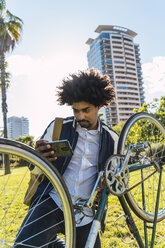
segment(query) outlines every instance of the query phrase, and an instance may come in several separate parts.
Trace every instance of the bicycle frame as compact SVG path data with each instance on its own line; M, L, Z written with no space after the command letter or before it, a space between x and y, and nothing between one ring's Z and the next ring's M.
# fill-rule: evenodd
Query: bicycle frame
M160 165L151 163L146 164L142 164L141 162L131 165L128 166L128 162L130 158L132 152L136 149L144 149L148 147L149 146L148 142L145 143L138 144L132 145L130 145L124 158L124 160L121 166L121 167L116 174L116 178L120 180L122 173L123 170L128 168L130 173L131 172L136 171L146 167L155 166L156 168L160 173L160 174L157 193L157 197L155 209L155 214L153 226L152 237L150 248L153 248L154 244L156 230L157 218L159 203L160 191L162 175L162 169ZM101 199L98 206L96 214L94 218L86 244L85 248L90 248L94 247L97 235L98 234L101 223L105 209L109 193L109 189L108 189L107 185L105 185L103 191ZM144 221L144 227L145 245L144 242L143 242L138 229L134 221L127 203L126 202L125 198L123 195L118 197L121 205L126 216L126 222L130 231L133 235L137 242L140 248L149 248L148 244L147 227L146 221ZM85 202L85 201L77 203L78 204L82 206L85 206L92 207L95 197L97 193L97 190L100 180L102 180L104 176L104 172L102 170L99 174L93 190L91 196L89 200ZM143 204L144 210L145 208L145 197L143 185L145 179L142 179L141 184L142 184ZM126 191L129 190L126 186Z

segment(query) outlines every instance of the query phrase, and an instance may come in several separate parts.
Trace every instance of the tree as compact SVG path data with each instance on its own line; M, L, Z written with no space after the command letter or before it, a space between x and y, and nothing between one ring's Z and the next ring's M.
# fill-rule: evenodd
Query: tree
M150 122L139 120L141 121L136 122L130 130L127 139L127 145L137 143L142 142L150 138L150 140L159 140L161 135L157 128L152 129L154 128ZM142 112L146 112L154 115L154 117L158 119L164 126L165 124L165 98L163 95L159 101L156 97L151 103L144 103L142 107L138 109L134 109L134 113ZM145 129L143 128L145 125Z
M160 103L156 111L155 116L158 120L159 118L159 120L165 127L165 96L162 96L160 102Z
M34 148L35 145L34 138L33 136L28 135L26 136L21 137L21 135L19 138L15 139L15 140L25 144ZM18 157L17 161L20 167L21 166L28 166L29 164L29 162L24 160L25 159L19 158Z
M4 126L4 138L7 138L7 111L6 90L6 82L5 61L5 54L11 50L13 50L16 44L19 42L21 34L22 28L23 23L21 19L14 15L8 10L6 8L6 4L5 0L0 0L0 69L1 83L2 103L3 122ZM11 173L10 172L10 170L9 161L5 155L5 174Z
M122 121L120 122L114 126L113 125L113 129L119 136L124 125L124 122Z
M154 98L152 102L147 104L145 102L142 107L138 109L134 109L134 110L135 113L140 112L147 112L153 114L165 127L165 96L161 96L160 100L159 100L156 98Z
M21 137L20 137L16 139L15 140L25 144L34 148L35 142L34 141L34 137L29 135Z

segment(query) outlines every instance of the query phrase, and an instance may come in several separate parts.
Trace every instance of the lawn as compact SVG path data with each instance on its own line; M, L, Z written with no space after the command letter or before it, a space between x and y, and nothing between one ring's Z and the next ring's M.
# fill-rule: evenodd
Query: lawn
M0 220L1 224L0 231L0 247L12 247L9 245L1 244L2 235L6 233L8 244L13 238L16 233L17 228L22 221L28 209L28 207L23 204L23 199L26 189L28 185L29 177L29 172L26 167L21 167L12 169L12 173L6 176L2 176L2 171L0 168ZM129 232L125 222L125 217L120 217L123 215L123 211L116 196L110 195L108 199L108 212L106 222L106 226L104 234L101 235L102 243L102 248L115 247L138 247L136 241L132 240L132 237ZM165 220L157 224L156 240L155 247L161 248L165 247ZM143 222L131 212L142 236L144 241L143 226ZM5 212L5 206L11 204L10 210L7 212ZM25 174L26 174L22 182L21 187L19 187L20 179ZM14 196L15 188L20 188L16 191L17 197L15 202ZM7 216L7 219L1 219L4 214ZM5 195L3 192L4 186L4 179L5 181ZM6 229L6 225L9 222L11 223ZM149 238L151 234L151 229L149 229ZM15 216L13 221L12 216ZM27 175L25 172L27 171Z
M102 236L102 240L103 248L114 247L139 247L136 242L132 237L125 222L125 216L122 217L124 214L118 199L116 196L110 195L109 198L108 203L109 205L108 210L108 214L106 224L106 228L104 233ZM157 238L155 243L155 247L161 248L165 247L165 221L163 221L157 224L157 233L156 231ZM143 242L144 240L143 221L141 220L131 211L131 213L138 228L142 237ZM150 240L151 238L151 229L149 229L149 233L148 234Z

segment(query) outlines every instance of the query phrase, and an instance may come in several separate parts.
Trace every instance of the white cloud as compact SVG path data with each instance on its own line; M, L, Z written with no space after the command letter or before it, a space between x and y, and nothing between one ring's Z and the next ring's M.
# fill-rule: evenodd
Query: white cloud
M160 57L154 57L151 63L144 63L142 66L144 82L145 92L146 100L147 102L152 101L153 98L160 98L160 96L165 96L165 57L164 57L158 56Z
M57 54L52 55L48 57L33 58L28 55L11 55L8 59L8 71L10 71L12 75L11 84L8 91L7 95L8 109L8 117L13 115L18 116L24 116L29 118L30 126L30 135L32 135L36 138L40 136L43 132L46 127L56 116L63 117L67 116L72 115L72 111L70 107L64 106L59 106L56 101L56 87L61 81L65 77L70 73L76 72L81 69L85 69L87 66L79 52L76 53L72 51L67 52L63 50L63 53Z

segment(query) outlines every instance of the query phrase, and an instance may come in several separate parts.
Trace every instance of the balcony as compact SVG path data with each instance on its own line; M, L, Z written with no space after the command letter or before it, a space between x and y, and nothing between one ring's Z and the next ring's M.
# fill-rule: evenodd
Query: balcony
M121 108L130 108L135 109L133 108L138 108L141 106L138 104L119 104L118 107Z
M116 108L115 110L110 109L112 110L109 110L109 113L116 114L114 113L118 113L117 112Z
M129 44L124 44L124 48L126 48L127 50L127 48L132 50L133 52L133 48L134 48L132 44L128 45Z
M111 55L111 52L106 51L102 50L101 53L102 55L106 54L104 55Z
M115 73L116 73L124 72L125 74L126 70L124 66L120 67L119 65L119 67L115 66Z
M135 73L136 76L136 69L131 69L133 70L129 69L126 69L126 73L129 73L127 74L131 73Z
M117 89L116 89L118 94L127 93L127 95L123 94L126 96L130 94L129 93L131 94L134 93L138 95L138 88L136 89L129 89L127 86L127 89L118 89L118 86Z
M100 44L103 45L109 45L110 47L110 41L104 41Z
M118 52L122 52L123 54L124 50L123 47L119 47L117 48L113 48L113 53Z
M124 82L116 81L116 86L119 87L124 87L131 88L135 89L133 88L138 89L138 87L139 89L138 84L133 85L129 82ZM143 89L143 88L142 87L142 89Z
M127 76L126 74L127 78L131 79L130 78L134 80L134 79L137 80L137 76L135 75L127 74Z
M126 60L128 58L129 59L133 59L133 62L135 60L134 55L127 55L129 54L125 55Z
M101 50L105 52L111 53L111 49L110 48L106 48L104 46Z
M136 51L140 51L139 46L140 45L134 45L134 47Z
M104 60L111 59L111 55L107 53L108 54L102 54L102 59Z
M114 60L113 63L116 64L120 64L124 65L125 63L123 59L123 61L119 60Z
M111 115L110 118L113 119L117 119L117 115Z
M130 62L132 62L130 63L137 65L135 63L135 59L132 57L128 58L128 57L125 58L126 64Z
M137 70L138 74L142 74L142 71L139 69Z
M136 57L136 61L138 65L139 64L141 59L139 58L141 57Z
M137 85L137 81L133 79L123 78L117 78L116 76L115 80L118 82L124 82L125 84L130 83L130 85Z
M135 54L137 57L141 55L139 52L135 52Z
M125 38L123 39L125 44L131 44L132 46L133 42L132 40L126 40Z
M103 69L106 70L112 70L114 69L110 66L107 66Z
M126 68L128 71L130 67L131 68L135 70L136 72L136 65L134 64L128 64L127 62L126 67Z
M107 66L105 65L109 66L107 65L112 65L112 61L105 61L102 63L104 67L104 65Z
M117 42L122 42L122 38L120 37L116 37L116 38L112 36L111 39L112 37L112 41Z
M122 114L127 114L125 113L133 114L133 109L131 110L119 110L119 115Z
M140 102L140 101L139 97L135 98L133 97L135 96L133 96L132 100L130 95L128 99L128 96L123 96L122 100L121 98L120 100L121 95L120 98L118 95L117 98L118 104L119 102L122 103L135 103L136 104Z
M111 72L104 72L105 75L112 75L113 77L113 73Z
M125 94L121 92L117 92L117 97L120 98L124 98L128 99L126 98L133 99L138 99L139 98L139 97L138 93L137 92L134 93L137 93L136 95L132 95L132 92L130 92L127 94ZM139 101L140 100L138 100L138 101Z

